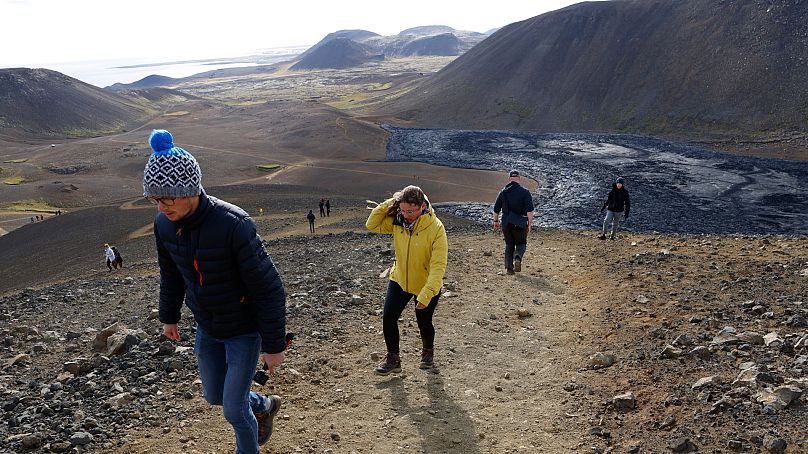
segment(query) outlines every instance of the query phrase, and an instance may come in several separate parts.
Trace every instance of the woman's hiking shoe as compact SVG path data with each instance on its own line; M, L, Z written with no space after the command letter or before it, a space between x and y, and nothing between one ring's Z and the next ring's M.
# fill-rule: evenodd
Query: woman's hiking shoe
M599 236L598 239L602 240L606 240L606 236L607 235L603 234Z
M434 367L433 361L434 353L434 349L422 349L421 360L420 365L420 369L430 369Z
M396 373L401 372L401 367L400 356L397 354L387 353L384 360L374 369L374 373L378 375L387 375L391 373Z
M514 259L514 271L517 272L521 272L522 264L521 258L518 258L518 257Z
M279 396L275 395L267 396L269 408L269 410L254 413L258 424L258 444L261 445L265 444L269 440L273 430L273 421L281 406L281 400Z

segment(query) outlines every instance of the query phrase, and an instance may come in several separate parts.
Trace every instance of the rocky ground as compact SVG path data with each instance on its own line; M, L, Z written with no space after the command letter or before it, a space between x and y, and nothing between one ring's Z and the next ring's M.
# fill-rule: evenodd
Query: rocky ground
M591 231L540 230L532 235L523 272L514 276L502 275L500 237L479 225L443 214L451 244L445 290L436 313L436 370L422 372L417 366L420 343L413 313L407 311L401 318L403 373L383 379L370 372L383 353L380 316L386 280L380 276L393 259L389 238L364 232L366 211L359 201L343 201L330 218L318 220L318 233L308 236L300 213L275 209L256 221L288 291L288 330L298 334L284 365L262 390L283 396L283 405L272 440L264 452L290 453L355 452L491 453L542 452L806 452L808 414L800 396L808 378L808 243L803 237L624 234L615 241L598 241ZM161 338L161 326L156 319L157 268L147 240L132 243L126 270L110 273L99 263L82 276L43 286L12 291L0 299L0 406L0 452L215 453L235 451L232 434L218 409L207 406L201 395L192 348L193 328L188 313L181 324L183 342L173 343Z

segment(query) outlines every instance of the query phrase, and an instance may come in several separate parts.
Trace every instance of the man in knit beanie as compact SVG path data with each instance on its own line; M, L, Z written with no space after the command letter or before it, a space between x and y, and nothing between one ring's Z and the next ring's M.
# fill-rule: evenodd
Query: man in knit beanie
M143 195L158 207L154 228L161 276L159 314L164 336L175 341L182 341L178 327L183 301L193 313L195 322L195 349L205 399L212 405L222 405L225 418L234 429L238 453L255 454L271 435L274 418L280 408L281 400L277 395L265 396L249 390L259 357L271 374L284 361L285 339L285 292L277 270L265 249L252 219L240 208L206 194L201 185L201 171L195 158L185 150L174 145L173 138L167 130L154 130L149 139L153 152L144 169Z

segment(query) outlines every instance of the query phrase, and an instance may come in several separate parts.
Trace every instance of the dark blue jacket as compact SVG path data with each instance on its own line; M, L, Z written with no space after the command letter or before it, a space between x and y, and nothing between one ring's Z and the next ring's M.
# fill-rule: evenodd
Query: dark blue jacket
M615 183L608 195L607 199L602 208L601 211L606 208L613 212L623 212L625 209L625 217L628 218L630 210L630 199L629 194L625 187L618 189Z
M532 196L528 190L520 185L516 181L512 181L505 186L498 195L494 207L494 212L498 214L502 211L503 212L501 221L503 225L512 224L518 227L526 228L528 220L527 213L534 211L534 206Z
M207 195L203 191L197 210L190 216L175 223L160 213L155 219L154 226L161 276L159 314L160 321L165 324L176 324L180 319L183 299L193 313L196 321L205 332L216 338L223 339L247 333L259 332L262 338L262 352L277 353L285 350L285 292L278 272L263 246L253 221L241 208Z

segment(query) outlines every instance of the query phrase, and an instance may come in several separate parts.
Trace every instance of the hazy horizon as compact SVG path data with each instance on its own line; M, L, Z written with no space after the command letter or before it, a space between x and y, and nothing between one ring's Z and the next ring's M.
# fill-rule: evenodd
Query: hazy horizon
M308 46L298 46L259 50L248 55L221 55L214 57L197 59L145 58L138 58L126 59L121 58L66 62L54 62L33 66L37 68L44 68L53 70L101 88L117 83L130 84L151 75L157 75L175 78L187 77L196 74L221 68L255 66L262 64L272 64L288 58L289 53L301 54Z
M243 0L231 0L227 3L180 0L161 2L154 0L107 2L100 0L77 0L70 2L55 0L0 0L0 15L8 19L0 31L0 40L15 45L6 47L0 57L0 67L42 67L49 64L121 59L133 60L176 61L248 55L256 49L311 46L331 32L350 29L362 29L388 36L414 26L445 25L460 30L484 32L576 3L572 0L548 0L535 3L518 0L503 0L494 4L469 3L460 1L435 2L426 0L412 0L407 6L388 13L380 12L378 4L367 0L356 0L340 3L321 0L292 4Z

